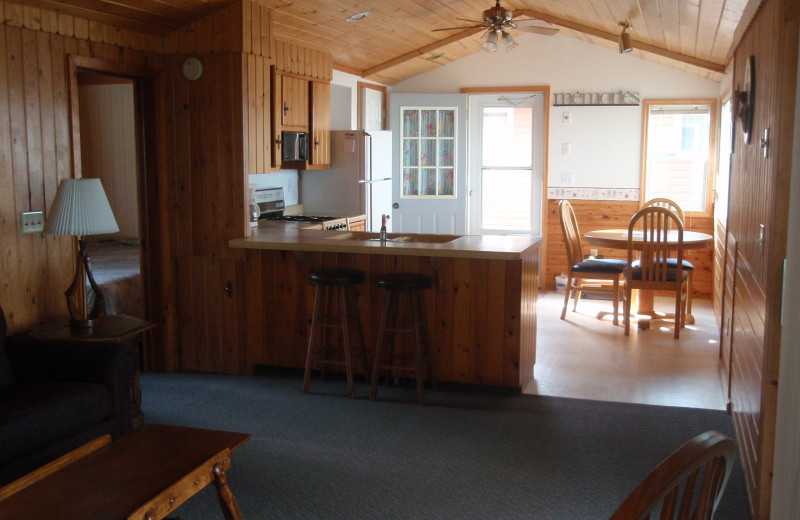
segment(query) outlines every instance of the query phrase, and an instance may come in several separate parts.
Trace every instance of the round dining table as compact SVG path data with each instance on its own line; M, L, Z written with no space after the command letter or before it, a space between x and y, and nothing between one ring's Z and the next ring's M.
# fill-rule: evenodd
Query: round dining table
M588 244L600 247L628 250L628 229L601 229L587 232L584 236ZM657 313L654 308L654 292L649 290L639 290L635 314L649 316L653 319L662 319L667 320L674 319L674 314L666 313ZM713 244L713 236L705 233L690 231L683 231L683 249L688 250L705 248ZM678 244L678 230L669 230L667 237L667 245L673 245L677 250ZM641 249L643 236L641 231L634 231L633 240L633 249L637 250ZM648 320L638 320L639 328L648 328L650 324ZM686 323L694 323L694 317L690 314L686 314ZM599 313L597 318L602 318L605 313Z

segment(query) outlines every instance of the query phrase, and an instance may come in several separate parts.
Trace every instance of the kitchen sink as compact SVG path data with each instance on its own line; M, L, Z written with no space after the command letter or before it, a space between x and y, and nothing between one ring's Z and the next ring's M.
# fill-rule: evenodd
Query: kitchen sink
M418 243L446 243L461 237L458 235L432 234L415 234L387 233L387 242ZM369 241L380 241L380 234L376 232L353 231L328 237L326 238L330 240L346 240Z

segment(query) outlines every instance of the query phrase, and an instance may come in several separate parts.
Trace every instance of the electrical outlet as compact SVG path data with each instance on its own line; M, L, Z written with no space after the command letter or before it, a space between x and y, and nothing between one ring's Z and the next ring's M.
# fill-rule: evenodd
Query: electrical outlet
M570 186L574 185L574 173L570 172L562 172L561 177L561 184L565 186Z
M32 212L22 212L20 220L20 232L23 234L43 233L44 225L43 211L34 211Z
M598 255L598 250L593 248L591 249L590 250L590 257L592 258L596 258Z

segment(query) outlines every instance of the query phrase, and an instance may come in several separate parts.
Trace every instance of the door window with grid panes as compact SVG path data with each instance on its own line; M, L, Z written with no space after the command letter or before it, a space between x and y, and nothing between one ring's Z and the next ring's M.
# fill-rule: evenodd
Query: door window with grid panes
M401 136L401 167L402 173L401 198L452 198L456 196L455 190L456 124L456 108L452 107L423 108L417 107L402 107Z

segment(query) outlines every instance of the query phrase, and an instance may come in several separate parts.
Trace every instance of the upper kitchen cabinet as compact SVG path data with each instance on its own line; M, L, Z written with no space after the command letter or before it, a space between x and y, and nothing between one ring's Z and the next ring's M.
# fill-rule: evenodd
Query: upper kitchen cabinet
M330 138L331 116L331 86L329 82L310 81L310 148L308 169L323 169L330 167Z
M276 120L282 130L308 131L309 117L308 109L309 95L308 80L303 78L285 75L277 72L274 76L274 85L275 99L278 104L274 109L277 115Z
M293 43L274 40L274 65L272 69L272 157L274 169L289 168L321 168L329 165L330 99L330 83L332 76L331 56L329 52L303 47ZM301 163L282 164L282 135L283 131L305 132L309 133L308 152L308 160Z

